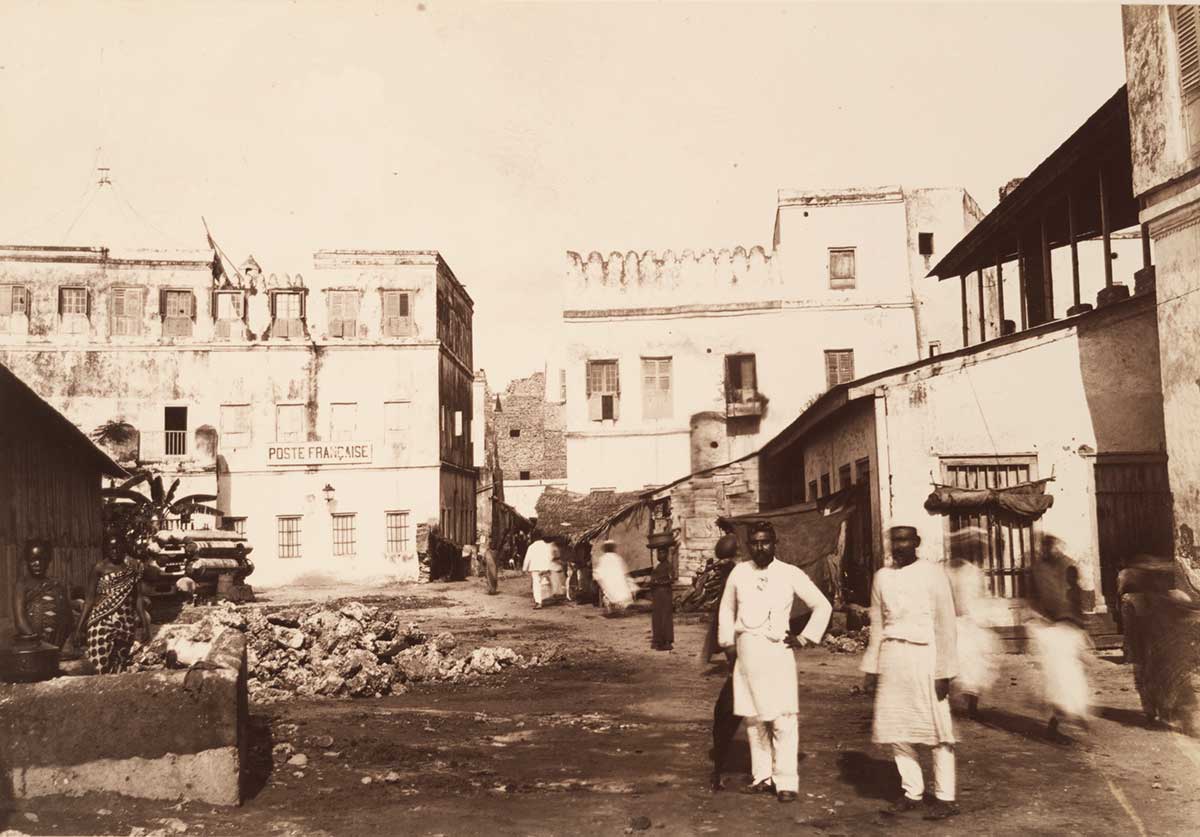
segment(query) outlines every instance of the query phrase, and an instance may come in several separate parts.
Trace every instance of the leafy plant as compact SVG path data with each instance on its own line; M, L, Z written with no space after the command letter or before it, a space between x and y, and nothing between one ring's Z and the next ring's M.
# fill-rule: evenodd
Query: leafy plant
M219 516L220 511L205 504L217 500L214 495L196 494L174 497L181 480L175 479L166 490L161 476L145 469L118 486L100 490L104 503L104 518L106 527L116 528L136 540L148 540L165 527L169 516L178 515L185 520L195 513ZM144 483L149 494L134 489Z

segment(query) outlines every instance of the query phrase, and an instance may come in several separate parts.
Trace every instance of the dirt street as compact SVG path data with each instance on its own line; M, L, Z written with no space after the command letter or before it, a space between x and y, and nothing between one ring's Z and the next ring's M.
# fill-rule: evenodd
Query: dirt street
M452 630L464 645L509 645L519 652L560 647L563 656L543 668L510 671L473 684L419 686L400 696L358 700L297 700L254 708L254 753L248 799L240 809L164 804L98 795L17 803L0 812L0 826L29 834L128 834L135 828L190 834L317 835L619 835L646 830L652 834L994 834L998 835L1195 834L1200 820L1200 746L1174 732L1144 729L1129 668L1101 658L1091 665L1098 721L1072 743L1053 743L1044 737L1035 666L1028 657L1005 657L1001 691L984 701L981 722L957 720L961 817L932 825L916 815L890 821L877 813L899 790L892 761L869 744L871 701L859 692L858 658L822 650L800 651L801 792L794 805L735 792L748 778L748 755L740 736L729 791L715 794L707 789L711 708L725 674L697 662L705 624L696 615L677 615L675 652L650 651L648 613L606 620L595 607L563 605L532 611L525 577L509 577L497 596L484 596L480 581L373 589L292 589L267 593L268 602L403 596L413 619L430 630ZM272 763L271 749L284 742L306 758L307 764Z

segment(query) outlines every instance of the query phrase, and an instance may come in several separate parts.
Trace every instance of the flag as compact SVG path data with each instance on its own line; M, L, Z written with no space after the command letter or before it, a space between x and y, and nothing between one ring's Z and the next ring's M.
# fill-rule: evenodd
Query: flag
M232 271L226 269L226 264L223 252L212 236L205 220L202 215L202 222L205 228L207 241L214 254L212 269L213 283L215 287L220 287L223 278L227 283L235 276L240 281L242 277L235 267Z

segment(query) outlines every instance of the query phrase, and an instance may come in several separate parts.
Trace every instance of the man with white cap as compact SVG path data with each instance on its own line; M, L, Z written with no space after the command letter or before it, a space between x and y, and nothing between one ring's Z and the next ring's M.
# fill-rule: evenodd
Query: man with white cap
M775 560L777 535L769 522L761 521L751 525L749 539L751 561L738 564L730 574L720 603L718 633L720 647L736 653L733 680L735 714L745 719L750 750L753 782L746 790L753 793L775 793L780 802L795 802L799 785L798 770L798 682L795 659L786 641L794 598L799 598L812 612L806 627L794 640L800 649L820 642L832 614L831 604L804 572L797 567Z

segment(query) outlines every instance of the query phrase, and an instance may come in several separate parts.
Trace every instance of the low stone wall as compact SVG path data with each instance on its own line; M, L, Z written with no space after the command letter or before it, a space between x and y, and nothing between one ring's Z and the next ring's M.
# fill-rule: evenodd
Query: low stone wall
M241 769L245 761L248 710L245 636L229 629L218 636L204 660L189 670L66 677L35 684L0 684L0 798L27 798L52 795L79 795L89 792L113 792L135 797L170 800L185 799L221 805L239 805Z

